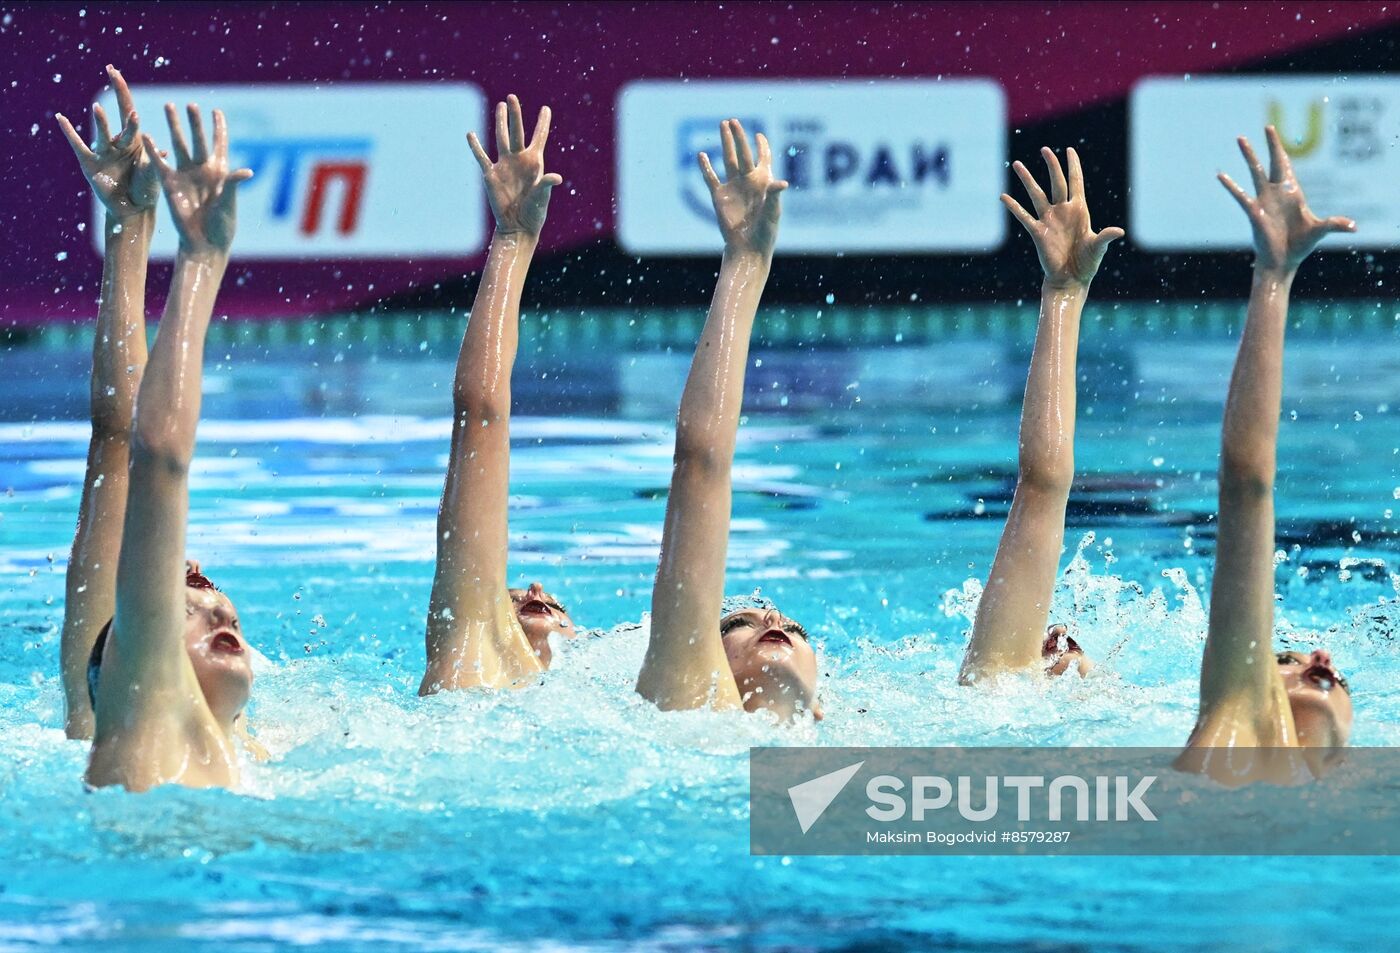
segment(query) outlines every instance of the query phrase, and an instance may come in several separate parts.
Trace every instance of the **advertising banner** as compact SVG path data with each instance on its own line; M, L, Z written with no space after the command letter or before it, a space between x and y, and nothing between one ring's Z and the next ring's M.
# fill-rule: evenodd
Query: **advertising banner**
M899 81L835 80L633 82L618 95L617 228L622 247L635 254L716 254L721 246L707 189L697 165L696 154L704 150L721 170L719 121L739 118L751 136L762 131L772 143L775 176L789 181L777 253L917 253L933 251L991 251L1003 242L1007 217L997 198L1004 188L1006 106L1000 84L988 79Z
M486 213L477 166L464 142L467 130L486 131L482 92L468 83L334 84L233 84L214 86L133 86L141 127L165 150L171 138L163 111L165 102L175 102L188 138L185 104L200 105L206 129L212 136L212 109L223 109L230 129L230 167L247 166L256 176L239 187L237 254L242 259L329 259L469 256L484 243ZM176 237L162 199L152 257L168 260L176 251ZM111 90L98 97L115 130L121 122ZM102 238L101 210L95 207L91 234L100 255Z
M1322 247L1389 247L1400 245L1400 141L1400 77L1381 75L1355 76L1262 75L1234 77L1150 77L1136 84L1130 98L1130 240L1152 251L1250 249L1252 235L1246 218L1215 176L1222 170L1252 194L1248 170L1235 143L1241 134L1249 138L1262 162L1268 163L1264 126L1276 125L1313 211L1322 217L1341 214L1357 220L1356 234L1329 236Z

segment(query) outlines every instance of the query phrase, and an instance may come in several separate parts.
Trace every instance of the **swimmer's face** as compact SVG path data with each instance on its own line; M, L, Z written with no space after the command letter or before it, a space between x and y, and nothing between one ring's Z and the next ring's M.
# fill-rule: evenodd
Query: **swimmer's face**
M576 633L575 624L561 603L544 590L539 582L533 582L528 589L511 589L510 594L517 617L532 648L547 668L550 663L552 654L548 644L548 638L551 633L556 633L565 638L573 638Z
M1076 671L1082 676L1087 675L1096 663L1087 657L1076 641L1068 635L1068 628L1063 624L1055 624L1048 627L1042 650L1042 655L1048 676L1055 677L1072 670Z
M186 616L184 639L187 652L206 700L216 717L230 721L242 712L250 698L253 678L248 649L235 608L226 595L214 589L186 586Z
M1328 760L1340 759L1342 749L1347 745L1353 721L1353 707L1346 680L1336 668L1328 651L1318 649L1309 654L1298 652L1283 652L1276 656L1277 667L1286 691L1300 745L1306 748L1325 749L1336 754L1323 756ZM1316 766L1326 768L1327 763Z
M747 711L765 708L788 714L799 709L811 711L818 720L822 717L816 690L818 673L816 656L804 627L774 609L745 609L726 616L721 620L721 634L727 658Z

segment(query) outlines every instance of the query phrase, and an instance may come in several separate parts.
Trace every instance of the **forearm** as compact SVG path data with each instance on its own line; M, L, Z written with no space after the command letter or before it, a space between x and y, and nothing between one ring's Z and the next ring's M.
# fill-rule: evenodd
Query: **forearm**
M469 412L498 417L508 417L510 402L510 378L517 351L520 305L524 284L539 239L527 234L518 233L498 233L493 237L460 351L454 379L454 403L459 414Z
M771 256L725 252L709 312L684 388L677 419L676 451L678 460L687 455L706 460L727 471L734 454L752 327L771 264Z
M1293 272L1255 267L1245 325L1231 379L1222 426L1221 491L1238 489L1260 491L1272 486L1276 463L1276 449L1281 405L1283 350L1288 306Z
M105 216L103 277L94 339L91 387L91 415L95 438L120 437L130 433L136 395L147 358L144 304L149 250L155 222L154 211L118 219L109 213Z
M1047 282L1043 285L1039 323L1024 395L1020 434L1018 475L1021 483L1068 495L1074 472L1073 446L1076 416L1077 356L1081 315L1088 291L1087 285L1054 286Z
M168 462L187 466L192 455L200 412L204 342L215 301L228 260L226 254L187 254L182 251L176 258L169 295L140 390L136 416L137 452L151 453L166 458Z

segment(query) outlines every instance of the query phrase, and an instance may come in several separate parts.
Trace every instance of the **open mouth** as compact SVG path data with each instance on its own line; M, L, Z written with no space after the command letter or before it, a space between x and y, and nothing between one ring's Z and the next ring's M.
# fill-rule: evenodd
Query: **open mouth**
M545 616L547 617L551 615L551 609L547 604L540 600L528 600L520 605L517 611L521 615Z
M788 635L779 630L770 630L761 635L757 642L761 643L771 643L784 645L790 648L794 646Z
M1337 675L1325 666L1315 665L1310 667L1303 673L1303 677L1310 683L1322 691L1329 691L1337 685Z
M244 654L244 648L237 636L229 632L220 632L211 639L209 645L212 652L225 654L240 655Z

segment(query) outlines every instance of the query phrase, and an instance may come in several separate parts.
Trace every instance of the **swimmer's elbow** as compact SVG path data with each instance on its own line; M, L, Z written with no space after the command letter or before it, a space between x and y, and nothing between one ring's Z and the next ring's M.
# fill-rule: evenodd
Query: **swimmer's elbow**
M143 428L138 423L132 448L133 467L142 465L176 475L188 475L194 449L192 443L168 432L151 432L156 428Z
M703 475L729 474L732 464L732 453L727 453L715 445L713 441L678 432L673 461L676 471L686 470Z
M1220 495L1233 498L1258 499L1271 496L1274 488L1274 468L1271 461L1260 460L1257 455L1233 453L1227 449L1222 455L1219 476Z
M91 402L90 417L93 437L106 441L115 440L130 440L133 430L132 407L130 403L95 394Z
M508 392L502 396L492 393L484 394L479 391L465 388L454 388L454 411L457 421L461 424L469 424L476 427L487 427L509 420L511 399Z
M1074 469L1072 461L1067 464L1035 465L1022 464L1018 472L1018 486L1046 494L1053 494L1067 497L1071 491L1074 475Z

